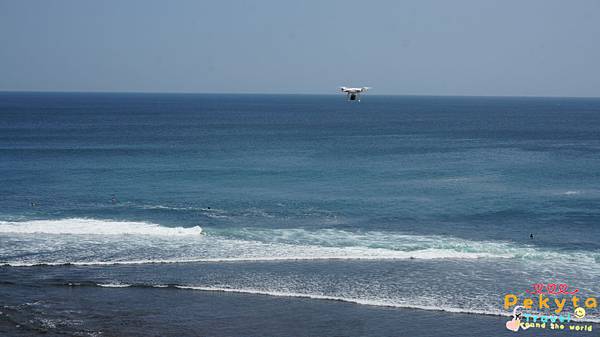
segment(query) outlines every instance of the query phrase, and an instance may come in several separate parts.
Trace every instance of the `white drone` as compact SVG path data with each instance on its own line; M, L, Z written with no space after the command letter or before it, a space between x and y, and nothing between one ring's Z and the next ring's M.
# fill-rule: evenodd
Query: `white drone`
M342 92L347 94L348 101L352 101L356 100L360 103L360 94L366 92L371 88L369 87L363 87L359 88L345 87L343 86L339 88Z

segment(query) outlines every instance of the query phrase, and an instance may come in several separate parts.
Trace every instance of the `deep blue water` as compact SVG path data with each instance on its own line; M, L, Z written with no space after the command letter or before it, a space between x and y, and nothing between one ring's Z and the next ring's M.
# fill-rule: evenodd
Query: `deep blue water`
M340 96L33 93L0 93L0 252L0 277L13 285L54 286L68 284L117 284L149 287L166 285L203 290L220 290L332 298L362 303L466 312L501 313L501 295L518 288L520 292L537 282L569 283L591 296L600 293L600 99L455 97L364 96L362 103L348 103ZM592 309L588 318L599 317Z

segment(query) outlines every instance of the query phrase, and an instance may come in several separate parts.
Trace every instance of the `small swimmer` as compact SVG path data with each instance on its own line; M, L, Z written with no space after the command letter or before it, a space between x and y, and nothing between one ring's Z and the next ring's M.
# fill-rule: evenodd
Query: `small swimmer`
M534 237L533 233L530 233L530 237L529 235L530 239L531 239L535 238Z

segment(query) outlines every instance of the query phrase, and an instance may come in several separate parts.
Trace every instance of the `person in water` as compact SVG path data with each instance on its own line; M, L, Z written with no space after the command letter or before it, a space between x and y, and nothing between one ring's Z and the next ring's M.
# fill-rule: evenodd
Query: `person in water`
M531 239L535 238L534 237L533 233L530 233L530 237L529 235L530 239Z

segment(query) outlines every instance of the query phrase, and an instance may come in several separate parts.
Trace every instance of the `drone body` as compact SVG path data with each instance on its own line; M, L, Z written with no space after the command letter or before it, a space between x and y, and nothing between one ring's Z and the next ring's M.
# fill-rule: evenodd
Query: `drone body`
M342 86L344 87L339 87L342 92L347 94L347 97L349 101L356 101L360 102L360 94L365 92L369 90L371 88L369 87L359 87L361 88L346 87Z

